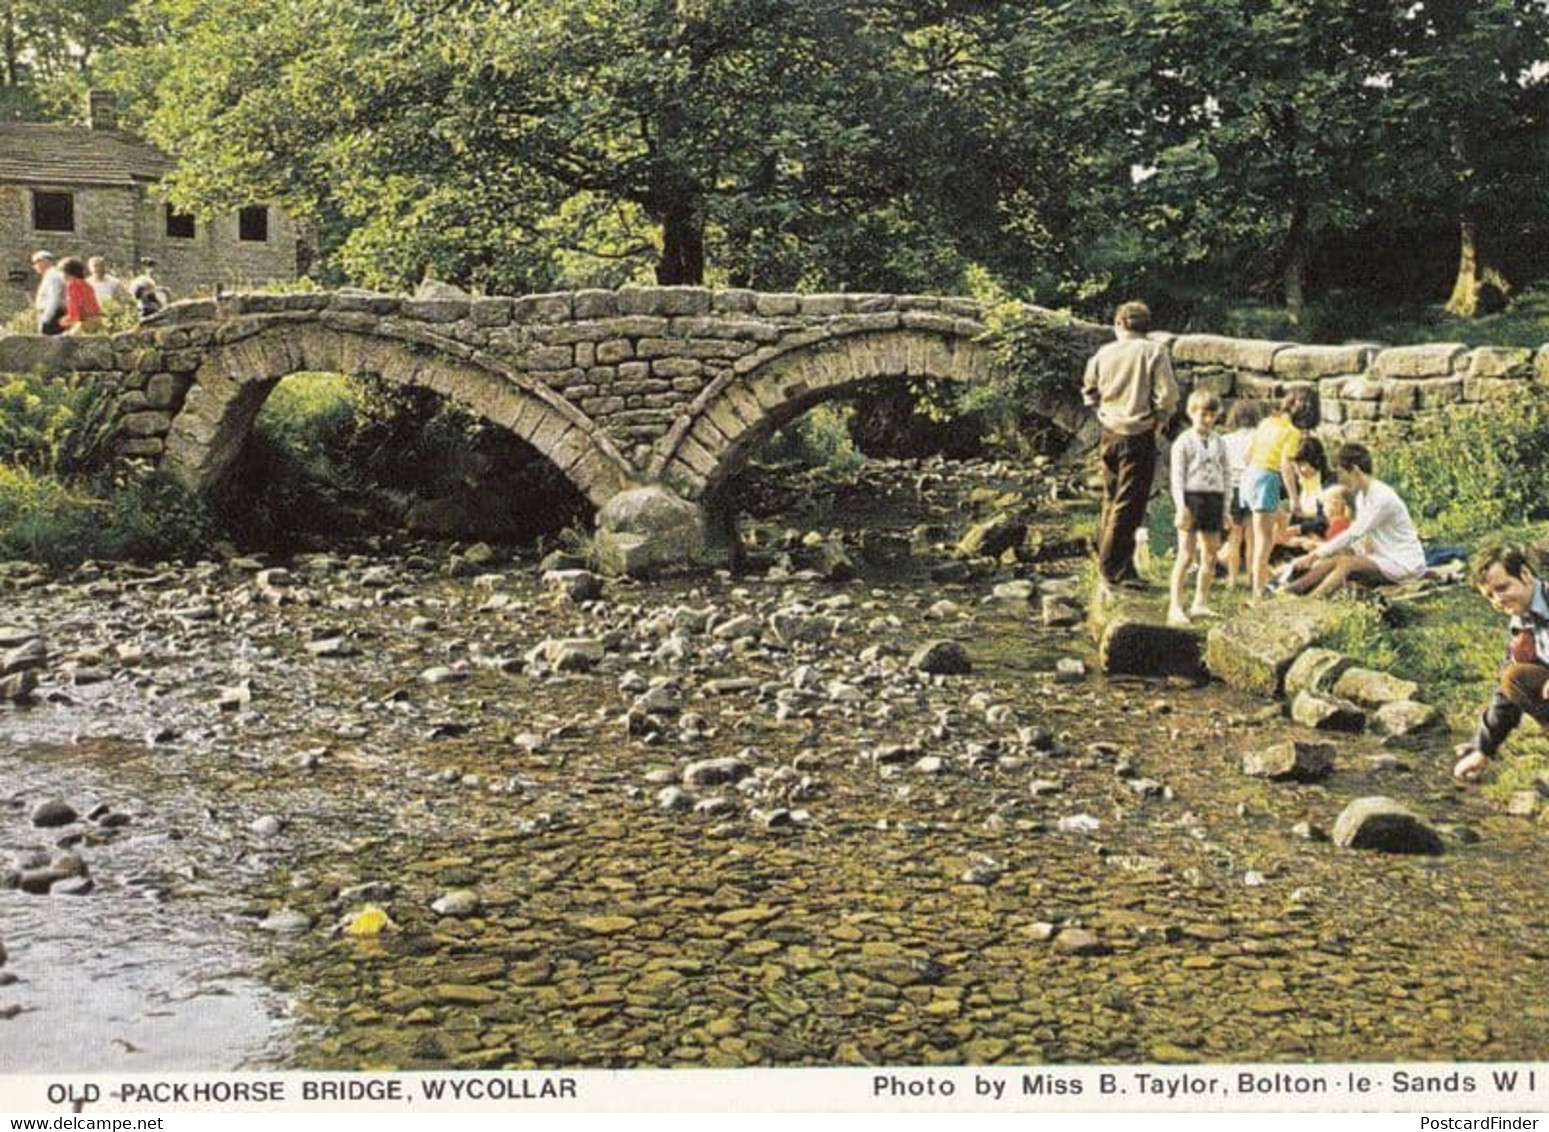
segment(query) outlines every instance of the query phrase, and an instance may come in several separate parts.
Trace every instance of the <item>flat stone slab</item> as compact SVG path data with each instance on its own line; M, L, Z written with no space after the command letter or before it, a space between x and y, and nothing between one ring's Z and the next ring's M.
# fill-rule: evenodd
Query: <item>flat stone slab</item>
M1353 666L1341 674L1331 689L1333 695L1353 702L1366 708L1379 708L1392 703L1412 701L1420 688L1415 682L1397 678L1385 672Z
M1333 650L1315 647L1307 649L1298 656L1286 673L1284 684L1285 696L1293 699L1302 692L1326 693L1332 689L1335 683L1344 672L1354 666L1354 661Z
M1469 351L1463 343L1430 343L1384 349L1376 355L1373 364L1373 372L1379 377L1420 378L1447 376L1453 373L1459 360Z
M1174 362L1221 365L1267 373L1272 371L1277 353L1290 347L1291 343L1233 338L1214 335L1182 335L1171 342L1171 352Z
M1467 373L1473 377L1530 376L1533 368L1533 353L1530 348L1518 347L1486 347L1476 347L1468 358Z
M1440 710L1432 705L1409 701L1399 701L1378 707L1371 720L1372 730L1381 735L1394 738L1401 738L1430 732L1439 728L1444 722Z
M1294 380L1310 380L1327 377L1360 373L1366 368L1374 351L1374 347L1358 345L1300 345L1279 350L1273 354L1273 371L1278 376Z
M1233 687L1267 697L1282 696L1288 671L1299 655L1333 630L1343 617L1341 611L1327 602L1311 599L1265 601L1209 631L1204 658L1211 674Z
M1334 697L1320 695L1310 692L1300 692L1292 702L1291 717L1294 722L1317 730L1358 733L1365 729L1366 713L1353 703Z

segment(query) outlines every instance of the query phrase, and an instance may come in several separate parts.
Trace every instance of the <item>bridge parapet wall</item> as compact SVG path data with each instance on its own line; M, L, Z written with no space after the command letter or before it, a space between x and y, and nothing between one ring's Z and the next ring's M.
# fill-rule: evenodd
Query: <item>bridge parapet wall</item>
M270 353L283 349L271 331L300 335L315 327L357 340L338 360L342 368L358 373L378 372L389 363L368 341L407 347L420 354L500 372L515 384L542 389L568 403L606 435L638 469L650 465L653 447L708 387L797 350L853 335L907 330L970 338L984 331L981 304L957 298L851 294L774 294L699 288L627 288L616 291L578 291L507 298L419 299L362 292L238 295L176 304L139 330L101 339L49 339L21 336L0 340L0 370L89 371L123 388L124 450L154 459L197 374L212 353L258 337ZM285 360L252 358L256 367L271 375L284 369Z
M360 291L235 295L177 304L135 331L106 338L0 337L0 372L80 372L119 389L121 449L155 461L168 456L170 436L185 467L217 468L221 460L195 460L188 451L241 442L240 412L256 413L267 384L306 367L374 375L433 388L514 431L550 457L599 503L630 484L662 482L689 499L699 496L778 424L857 381L888 376L982 379L998 364L983 339L985 309L975 301L952 297L855 294L780 294L700 288L626 288L505 297L419 299ZM1461 344L1309 346L1286 342L1157 333L1169 346L1183 386L1211 388L1227 400L1275 400L1296 386L1316 393L1324 437L1384 443L1497 401L1541 396L1549 382L1549 348L1467 347ZM1078 401L1080 373L1071 373L1066 394L1040 409L1073 431L1087 418ZM1086 349L1107 336L1104 327L1065 323Z

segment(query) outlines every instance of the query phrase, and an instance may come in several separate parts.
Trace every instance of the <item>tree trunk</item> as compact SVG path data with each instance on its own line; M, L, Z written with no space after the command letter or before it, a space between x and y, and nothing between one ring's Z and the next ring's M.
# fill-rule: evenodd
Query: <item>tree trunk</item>
M1306 212L1304 204L1298 199L1293 206L1290 229L1286 244L1283 279L1286 311L1293 324L1300 324L1305 310L1305 291L1307 259Z
M662 254L656 268L657 283L662 286L681 285L699 285L703 283L705 263L704 228L703 220L693 200L684 196L676 196L668 205L662 218Z
M1470 215L1464 214L1460 219L1460 258L1458 271L1451 295L1445 307L1447 312L1459 317L1472 318L1478 314L1481 277L1476 223Z
M15 25L8 14L4 34L5 70L5 85L9 87L17 87L19 78L18 71L18 48Z

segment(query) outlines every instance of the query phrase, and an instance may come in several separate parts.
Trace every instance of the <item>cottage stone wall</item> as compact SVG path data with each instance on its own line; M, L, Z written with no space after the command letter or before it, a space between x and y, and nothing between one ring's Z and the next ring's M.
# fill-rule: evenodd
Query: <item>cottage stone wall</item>
M239 240L237 213L225 214L208 223L198 221L194 240L167 238L164 201L139 187L82 185L66 182L50 185L0 185L0 247L6 248L5 273L0 283L0 317L31 307L38 279L29 266L32 252L43 247L59 256L106 256L112 271L126 281L138 273L140 260L148 256L156 260L154 275L175 299L220 285L232 288L296 279L298 232L296 222L276 207L269 207L269 238L262 243ZM32 193L34 189L73 193L75 233L39 232L33 228Z
M3 286L0 290L0 311L6 314L31 307L38 279L29 262L33 251L47 249L60 257L105 254L121 273L129 253L136 245L138 222L135 194L127 188L82 186L62 183L55 185L0 185L0 245L7 249ZM37 231L33 226L33 189L73 193L76 230L72 233Z
M155 277L174 299L188 298L217 284L230 289L249 288L276 281L290 281L297 278L297 242L300 237L295 221L277 207L269 206L268 240L261 242L239 240L238 214L230 211L208 221L197 219L193 240L167 237L164 200L152 194L144 194L139 204L138 255L123 262L130 275L142 255L156 260Z

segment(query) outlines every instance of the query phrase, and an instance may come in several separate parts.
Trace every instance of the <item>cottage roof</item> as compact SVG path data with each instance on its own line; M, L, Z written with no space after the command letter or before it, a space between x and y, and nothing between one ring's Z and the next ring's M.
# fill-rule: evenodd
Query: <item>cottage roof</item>
M120 130L96 130L80 126L53 124L0 122L0 182L43 184L82 184L123 186L157 181L174 167L172 160L148 142Z

